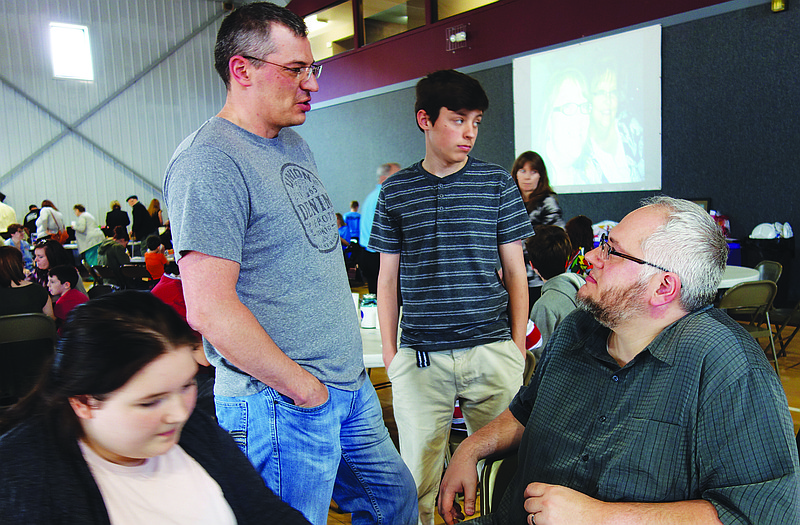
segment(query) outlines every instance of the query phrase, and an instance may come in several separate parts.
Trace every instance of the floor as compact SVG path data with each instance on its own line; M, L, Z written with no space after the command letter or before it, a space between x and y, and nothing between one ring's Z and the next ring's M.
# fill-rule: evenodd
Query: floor
M779 358L779 367L782 381L793 420L795 434L800 428L800 333L791 343L787 350L787 356ZM391 387L377 391L380 399L386 424L393 439L397 446L397 432L392 409ZM332 504L328 520L328 524L351 524L350 515L341 512ZM371 374L372 383L387 381L387 377L383 369L374 369ZM444 523L441 517L436 515L436 525Z

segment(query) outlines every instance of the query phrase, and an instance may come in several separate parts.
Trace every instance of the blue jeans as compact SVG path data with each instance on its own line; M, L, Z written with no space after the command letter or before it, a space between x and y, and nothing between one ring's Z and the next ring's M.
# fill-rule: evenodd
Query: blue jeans
M352 524L380 524L403 525L417 523L417 496L413 478L394 446L383 422L380 404L372 384L367 380L359 390L350 392L328 386L329 400L319 407L303 408L295 406L290 399L269 388L255 395L236 397L215 396L215 403L219 424L228 431L253 464L271 490L287 503L301 512L314 525L325 525L331 498L343 511L352 513Z

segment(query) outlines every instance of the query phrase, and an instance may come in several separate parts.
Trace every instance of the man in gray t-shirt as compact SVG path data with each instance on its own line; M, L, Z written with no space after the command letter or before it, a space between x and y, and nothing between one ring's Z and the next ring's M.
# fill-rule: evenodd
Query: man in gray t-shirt
M181 143L168 166L164 186L183 283L189 322L203 334L206 354L216 369L215 404L220 425L232 434L271 489L315 524L325 524L331 496L344 511L398 524L417 523L416 494L411 476L389 438L375 392L365 375L359 331L339 244L332 203L316 172L315 160L304 140L288 127L303 124L321 68L314 63L303 20L286 9L271 4L254 2L235 10L221 24L215 51L216 67L227 87L227 99L222 111Z

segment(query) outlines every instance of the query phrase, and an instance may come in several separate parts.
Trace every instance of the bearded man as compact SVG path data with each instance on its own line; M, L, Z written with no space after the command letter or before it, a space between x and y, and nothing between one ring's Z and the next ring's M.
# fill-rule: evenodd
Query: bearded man
M465 514L474 514L477 461L490 455L518 450L518 469L496 512L481 518L473 523L549 525L553 524L650 523L800 523L800 470L790 414L781 383L756 341L725 313L711 306L726 264L727 244L707 212L687 201L658 196L625 217L586 257L594 266L578 296L581 308L563 320L548 343L529 386L522 388L507 410L459 445L441 484L437 506L448 525L464 517L459 507L453 504L454 493L465 493Z

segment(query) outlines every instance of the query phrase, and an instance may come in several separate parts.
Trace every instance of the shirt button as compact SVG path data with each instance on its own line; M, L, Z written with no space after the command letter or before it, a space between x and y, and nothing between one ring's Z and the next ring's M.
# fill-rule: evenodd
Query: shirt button
M601 416L597 419L601 422L605 422L606 420L606 416Z
M581 458L581 459L583 462L587 462L589 460L589 456L588 454L584 454Z
M619 381L619 377L617 375L615 375L611 377L614 382L618 382Z

